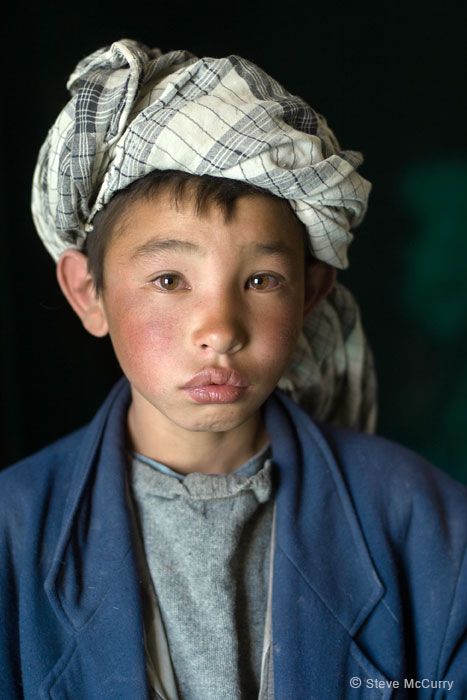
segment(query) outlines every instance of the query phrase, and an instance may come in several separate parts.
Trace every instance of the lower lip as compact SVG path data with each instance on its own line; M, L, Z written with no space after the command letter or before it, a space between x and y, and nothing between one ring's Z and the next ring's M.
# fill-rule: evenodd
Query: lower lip
M247 387L240 387L228 385L208 385L204 386L183 388L185 392L196 402L202 404L211 404L209 403L221 404L232 403L238 400L245 394Z

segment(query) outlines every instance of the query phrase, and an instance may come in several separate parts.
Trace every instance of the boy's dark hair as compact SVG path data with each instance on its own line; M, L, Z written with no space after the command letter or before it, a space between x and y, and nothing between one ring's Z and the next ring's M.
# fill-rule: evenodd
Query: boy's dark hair
M126 211L129 205L140 199L150 199L162 191L170 191L176 206L186 195L187 188L191 189L197 213L204 213L210 204L215 204L222 207L226 223L230 220L234 212L236 200L242 196L258 194L278 199L282 202L286 201L257 186L241 181L208 175L195 175L183 171L171 170L154 170L145 176L137 180L124 189L116 193L108 204L96 214L93 223L93 231L88 235L83 251L88 257L88 269L93 279L95 290L98 295L104 290L104 257L112 236L126 225ZM303 232L305 268L312 258L306 229L303 224Z

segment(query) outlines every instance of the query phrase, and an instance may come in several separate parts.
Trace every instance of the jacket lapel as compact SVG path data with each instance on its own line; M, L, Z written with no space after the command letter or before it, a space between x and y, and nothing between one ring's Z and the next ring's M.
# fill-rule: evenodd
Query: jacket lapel
M280 391L276 391L267 403L265 409L265 421L272 443L273 459L277 469L276 524L276 545L274 557L273 594L273 649L276 700L292 697L298 699L349 697L374 697L374 690L366 690L365 678L386 680L359 649L353 638L383 595L384 589L373 566L344 482L329 448L317 427L301 410ZM349 686L352 676L363 680L359 690ZM378 697L389 697L391 690L378 692Z
M86 431L76 462L66 507L61 536L50 572L45 583L46 592L59 619L70 635L69 645L42 685L41 698L123 697L127 700L149 698L145 664L142 610L130 515L127 499L125 431L122 430L130 397L127 381L120 380Z

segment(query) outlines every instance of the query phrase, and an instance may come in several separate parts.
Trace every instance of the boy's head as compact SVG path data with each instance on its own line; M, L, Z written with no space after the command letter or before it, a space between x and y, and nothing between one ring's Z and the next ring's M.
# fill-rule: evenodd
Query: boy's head
M299 98L291 95L253 64L238 57L198 59L187 52L160 53L128 39L92 54L78 65L68 84L73 97L54 124L42 149L34 177L33 214L40 236L58 263L58 278L66 295L90 332L101 336L109 331L121 364L134 389L146 401L154 383L150 373L166 361L167 374L178 364L186 372L219 367L235 368L231 355L238 352L251 363L251 377L231 376L230 382L254 381L262 386L254 401L262 403L278 382L298 400L304 397L315 416L369 428L372 420L372 398L368 393L368 351L359 325L358 308L340 284L310 322L302 320L332 290L336 269L347 265L346 249L352 237L350 229L364 217L370 185L355 171L362 159L359 153L341 150L324 119ZM184 364L181 353L188 336L198 352ZM342 366L342 355L349 351L349 338L353 345L352 365ZM361 356L361 369L355 375L355 348ZM198 390L189 390L199 404L203 404Z

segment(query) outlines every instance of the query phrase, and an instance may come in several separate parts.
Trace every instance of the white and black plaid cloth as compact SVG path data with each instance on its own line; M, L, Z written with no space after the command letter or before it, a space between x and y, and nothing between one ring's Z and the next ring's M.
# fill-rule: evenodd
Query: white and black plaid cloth
M110 200L113 194L155 169L172 169L245 181L286 199L308 230L313 256L339 269L347 266L347 249L352 237L351 229L360 223L365 213L371 185L356 170L363 160L359 152L342 150L324 118L299 97L292 95L257 66L238 56L198 58L187 51L161 52L125 38L84 58L67 81L72 97L51 128L39 156L33 180L32 212L39 235L55 260L69 247L82 247L87 235L92 235L92 219ZM279 385L308 407L315 417L371 430L375 420L375 388L369 352L359 320L358 308L350 294L339 284L306 323L292 366Z

